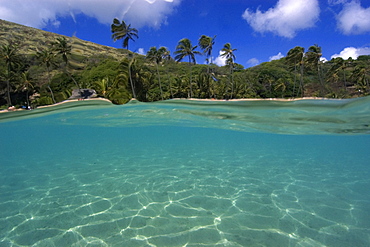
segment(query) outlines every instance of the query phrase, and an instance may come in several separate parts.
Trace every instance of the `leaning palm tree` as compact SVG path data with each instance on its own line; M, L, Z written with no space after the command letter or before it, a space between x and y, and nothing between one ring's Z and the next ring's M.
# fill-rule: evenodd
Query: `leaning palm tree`
M176 48L176 51L173 53L177 56L175 56L175 60L179 62L183 60L186 57L190 58L189 59L190 80L189 82L190 86L190 99L192 96L192 76L191 65L196 63L195 55L199 55L201 54L200 52L195 50L198 46L192 46L191 42L189 39L185 38L180 40Z
M221 50L221 57L225 58L226 60L226 64L229 66L230 70L230 83L232 88L231 93L231 98L233 97L234 87L233 78L234 62L236 58L235 54L233 53L238 49L232 49L231 44L227 42Z
M55 57L54 51L50 49L46 49L46 50L37 51L36 56L40 63L41 63L45 65L47 69L47 76L48 82L47 86L51 94L52 99L54 104L56 103L53 91L52 90L50 85L51 83L50 73L50 69L52 66L56 66L54 59Z
M298 46L288 51L288 53L286 57L286 61L289 65L293 65L294 67L295 75L296 75L297 67L301 68L300 69L300 86L299 88L301 92L301 96L304 97L304 86L303 82L304 62L304 48ZM295 89L296 81L296 77L295 77L294 81L293 96L295 95Z
M5 77L7 89L7 100L8 106L12 105L10 93L10 83L13 73L14 69L19 63L19 57L17 53L18 51L18 45L8 42L10 43L1 45L0 53L1 55L1 59L4 60L6 67L6 73L4 77Z
M146 58L155 63L157 72L158 79L161 96L162 100L164 99L163 96L163 92L161 84L159 71L158 66L162 61L164 57L167 50L165 47L161 47L158 49L155 47L151 47L149 51L147 52L146 57Z
M207 59L206 58L207 64L212 64L212 53L213 45L215 44L215 40L216 36L215 36L212 38L208 36L204 35L203 35L199 38L198 43L199 46L201 50L202 49L204 55L206 55Z
M321 67L321 63L320 59L322 55L322 51L321 47L316 44L314 45L309 47L308 50L305 54L305 61L307 65L312 71L316 71L317 73L321 88L322 94L324 93L324 83L322 77Z
M113 22L111 25L112 38L114 42L120 39L123 39L123 48L124 48L128 49L129 41L130 40L134 41L134 38L138 38L138 30L134 28L131 27L131 24L127 25L124 21L120 22L117 18L113 18ZM129 56L132 58L131 61L128 66L129 76L133 97L136 98L136 95L133 84L131 72L131 66L133 62L133 55Z
M80 86L70 73L68 71L68 64L69 60L68 56L71 55L72 46L68 44L68 42L65 37L60 37L56 39L58 40L57 41L52 43L53 48L56 52L57 55L61 55L63 60L65 64L65 72L74 82L80 93L81 94Z

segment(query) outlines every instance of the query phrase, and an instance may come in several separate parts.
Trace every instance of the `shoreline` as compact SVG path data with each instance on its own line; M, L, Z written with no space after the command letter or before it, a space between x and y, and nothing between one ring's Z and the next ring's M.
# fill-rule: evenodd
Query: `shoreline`
M94 101L98 100L101 101L105 101L113 104L110 100L103 98L93 98L89 99L85 99L83 100L75 99L67 100L69 99L53 104L49 105L39 106L31 110L53 107L61 105L72 102L77 102L90 101ZM19 108L13 108L9 107L8 109L2 110L1 109L0 113L12 112L25 111L30 111L25 109ZM11 108L11 110L7 110L10 108Z
M206 99L188 98L174 98L174 100L178 99L181 100L185 99L189 100L200 101L241 101L290 101L309 100L345 100L343 99L326 98L320 97L305 97L301 98L250 98L232 99L227 99L229 100L223 99Z
M248 101L270 101L291 102L305 100L346 100L344 99L337 99L318 97L304 97L302 98L264 98L266 99L260 98L253 98L231 99L209 99L187 98L179 98L167 99L170 100L183 100L196 101L217 102L226 102L231 101L229 102ZM72 102L94 101L97 100L108 102L113 104L110 100L103 98L93 98L89 99L85 99L83 100L76 99L66 100L59 102L55 104L40 106L39 106L34 109L40 109L52 107L61 105ZM18 108L14 108L10 110L6 109L0 111L0 113L11 112L22 111L26 111L26 109ZM128 103L132 101L138 101L134 98L132 98ZM157 102L161 102L159 101L154 101ZM149 103L151 102L147 102L145 103Z

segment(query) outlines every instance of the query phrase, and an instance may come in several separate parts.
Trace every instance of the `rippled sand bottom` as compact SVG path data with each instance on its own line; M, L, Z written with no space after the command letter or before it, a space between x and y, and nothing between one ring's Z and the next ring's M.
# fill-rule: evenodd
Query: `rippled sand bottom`
M4 168L0 174L1 187L0 202L0 246L215 246L370 246L370 205L368 172L344 166L334 170L335 164L318 163L319 158L308 158L308 154L269 153L261 150L244 152L240 149L223 153L220 149L202 149L188 146L172 149L156 147L155 152L147 146L122 152L115 149L96 152L90 156L70 157L66 154L56 160L51 157L29 157L27 164L15 163Z

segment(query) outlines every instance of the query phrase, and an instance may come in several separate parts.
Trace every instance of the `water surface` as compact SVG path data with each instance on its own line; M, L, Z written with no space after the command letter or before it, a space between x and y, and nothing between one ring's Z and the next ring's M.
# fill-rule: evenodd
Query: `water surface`
M273 101L224 102L173 100L155 103L131 103L120 107L97 101L76 102L33 111L0 114L0 156L0 246L370 246L370 184L369 149L370 98L351 100L308 100L287 102Z

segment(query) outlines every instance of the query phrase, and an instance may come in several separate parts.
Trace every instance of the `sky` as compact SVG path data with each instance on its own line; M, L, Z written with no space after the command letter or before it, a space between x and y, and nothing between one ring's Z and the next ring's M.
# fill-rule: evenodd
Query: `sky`
M230 43L236 57L235 62L241 64L246 68L286 56L289 50L296 46L300 46L306 49L315 44L319 45L322 49L323 59L329 60L335 57L352 58L356 59L360 55L370 55L370 0L10 0L0 0L0 19L68 36L75 36L81 39L108 46L122 48L122 41L112 42L110 27L114 18L124 21L138 30L139 38L129 44L129 49L138 53L145 54L152 46L165 46L173 53L179 41L183 38L187 38L191 40L193 46L197 45L200 35L206 35L212 37L216 36L212 54L214 63L220 66L224 65L225 61L220 55L220 51L225 43ZM196 59L199 64L205 63L205 57L197 56Z

